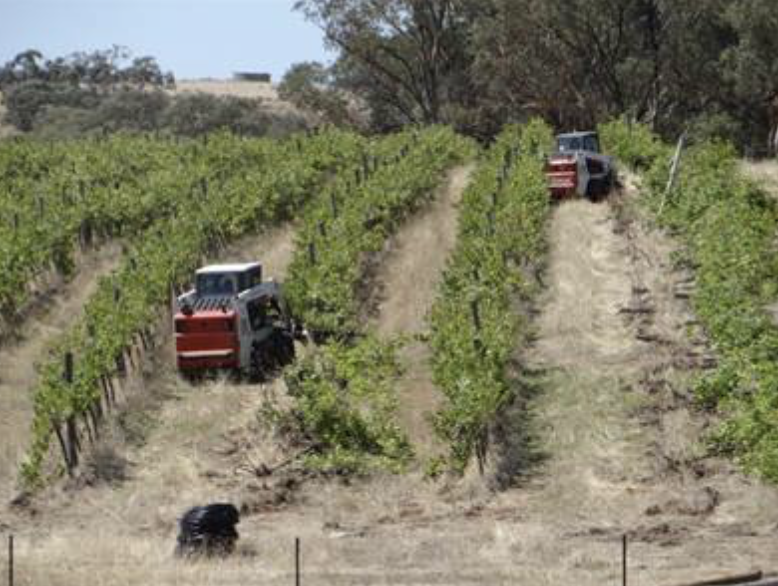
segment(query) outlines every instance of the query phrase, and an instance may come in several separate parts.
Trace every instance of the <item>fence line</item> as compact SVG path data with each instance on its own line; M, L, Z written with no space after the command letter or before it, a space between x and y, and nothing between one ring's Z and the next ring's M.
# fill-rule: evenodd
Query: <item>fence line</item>
M749 586L778 586L778 576L769 576L761 571L756 571L745 574L734 574L712 579L707 579L684 583L675 586L712 586L716 585ZM7 586L15 586L15 545L14 534L9 534L7 540ZM294 537L294 586L301 586L302 576L301 541L300 537ZM628 534L624 533L621 538L621 562L622 586L628 586ZM129 563L126 565L135 565Z

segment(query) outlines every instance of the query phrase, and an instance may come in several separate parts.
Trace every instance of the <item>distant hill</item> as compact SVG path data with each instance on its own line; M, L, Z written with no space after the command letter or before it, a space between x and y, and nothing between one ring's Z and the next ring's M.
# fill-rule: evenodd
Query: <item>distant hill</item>
M218 96L232 96L240 98L259 99L261 103L260 109L272 115L295 115L311 121L310 115L302 112L289 102L279 98L275 87L272 83L266 82L209 79L177 80L175 88L166 91L173 96L177 96L194 93L203 93ZM2 122L6 109L2 100L2 92L0 92L0 138L12 135L18 132L13 126Z
M201 92L221 96L233 96L243 98L261 99L269 110L281 113L300 113L290 102L279 99L275 86L271 83L250 81L207 79L196 79L194 80L177 80L175 89L170 92L174 95L188 93Z

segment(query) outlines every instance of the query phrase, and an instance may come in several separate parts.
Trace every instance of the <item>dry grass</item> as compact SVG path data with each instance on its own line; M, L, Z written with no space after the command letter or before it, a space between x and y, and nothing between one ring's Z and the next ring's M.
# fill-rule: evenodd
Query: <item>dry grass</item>
M426 316L434 301L445 264L456 242L458 213L457 208L461 196L469 181L473 165L456 168L450 174L448 180L431 203L404 224L391 240L389 252L376 279L379 291L375 295L380 297L375 324L380 334L388 336L400 334L419 334L425 329Z
M435 299L446 262L456 242L457 224L457 207L474 167L470 165L453 170L433 201L427 207L404 224L390 243L389 252L377 275L374 295L377 299L377 313L374 324L380 335L388 337L400 335L415 335L424 333L426 317ZM429 363L429 348L422 342L410 342L403 352L403 361L407 369L398 389L400 401L400 421L415 447L416 453L423 458L441 451L429 422L429 416L435 412L440 400L439 392L432 381Z
M206 79L204 80L180 80L176 82L175 93L200 92L223 96L232 96L244 98L251 98L271 101L278 100L277 92L274 86L270 83L245 81Z
M176 82L176 87L172 94L177 95L200 92L220 96L233 96L243 98L261 99L264 109L283 114L299 113L297 109L290 103L280 99L274 85L270 83L248 81L220 80L208 79L204 80L180 80Z
M2 443L0 450L0 502L7 502L13 494L16 474L23 452L28 446L30 425L32 418L32 398L29 392L37 379L36 364L45 358L48 346L63 332L79 319L86 301L96 289L100 277L109 273L118 266L121 256L120 247L116 244L109 244L77 257L75 276L66 284L58 277L53 277L41 293L19 331L20 338L7 342L0 349L0 436Z
M778 160L770 160L754 161L742 160L741 167L745 173L759 183L769 192L778 197Z

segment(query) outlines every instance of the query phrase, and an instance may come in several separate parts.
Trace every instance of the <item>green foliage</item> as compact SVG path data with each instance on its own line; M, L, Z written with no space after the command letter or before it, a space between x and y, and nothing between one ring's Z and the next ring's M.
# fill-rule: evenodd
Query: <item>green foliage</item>
M778 91L778 11L773 0L685 0L663 1L627 0L395 0L298 0L295 6L323 30L338 54L332 71L337 84L369 107L371 127L378 132L417 122L450 124L471 135L492 139L505 124L539 116L561 130L586 129L618 115L649 123L664 137L677 136L690 125L693 136L721 136L724 132L741 150L757 154L775 154L778 119L775 102Z
M150 57L131 58L130 52L122 47L115 46L109 50L75 54L54 59L45 59L40 52L33 50L24 51L0 68L0 89L4 94L7 107L6 120L22 131L32 130L49 109L74 108L86 114L116 93L127 93L130 97L149 88L162 88L173 84L173 74L162 72L154 58ZM136 96L134 102L140 101Z
M293 308L316 338L329 340L299 362L286 378L295 401L291 411L282 417L284 427L291 428L314 450L307 460L308 465L318 469L359 472L377 468L399 470L412 456L408 441L395 422L396 400L393 385L400 373L396 357L397 342L383 342L362 333L360 287L364 278L369 255L380 250L401 222L432 197L447 168L471 154L474 146L445 128L432 127L422 130L411 130L373 142L363 153L362 165L355 177L336 177L317 201L306 210L286 285Z
M334 342L323 346L299 360L286 374L285 378L290 394L295 400L293 411L286 415L287 426L309 450L306 463L312 468L353 472L363 472L374 469L400 470L412 457L410 444L395 422L397 399L393 386L402 372L397 357L398 344L382 342L373 337L368 337L353 345Z
M332 130L304 141L296 139L283 142L247 141L227 135L213 135L205 145L190 143L179 149L174 144L149 142L179 164L172 164L150 175L154 182L146 185L149 197L156 193L164 193L168 204L157 207L153 221L133 238L133 244L116 273L101 280L98 289L85 306L83 320L59 339L51 355L40 367L40 380L34 390L33 441L21 470L23 479L31 486L39 482L55 426L70 417L83 417L100 401L102 380L115 374L119 368L119 361L138 335L157 322L159 308L164 308L172 286L187 282L192 272L217 245L274 222L291 218L327 178L342 165L357 160L361 138ZM134 178L111 183L112 193L119 203L122 195L134 194ZM72 384L63 380L64 355L69 352L74 355L75 369ZM114 152L115 158L130 157L138 142L127 141L124 151ZM103 163L117 164L112 157Z
M598 129L604 152L614 154L622 164L637 170L646 170L665 153L666 147L657 136L650 132L647 127L641 124L630 123L625 120L614 120L600 125Z
M775 236L778 231L778 208L774 200L739 174L735 152L730 145L718 142L705 142L697 145L684 154L676 187L667 199L659 221L684 237L695 272L697 287L691 302L712 341L719 357L718 367L703 377L697 387L698 395L705 405L718 407L728 418L714 439L718 448L738 458L746 468L778 482L778 327L765 309L778 298L778 257L775 246ZM650 206L657 211L664 196L663 171L667 163L659 156L648 173L647 197Z
M185 172L197 156L200 146L193 143L175 149L172 142L139 137L116 136L109 140L91 140L74 143L43 143L27 140L6 141L0 144L0 270L4 278L0 281L0 306L3 316L11 316L29 297L28 282L51 265L66 274L73 263L73 256L80 237L92 239L130 237L142 231L162 215L174 212L186 200L180 196L195 189L192 175Z
M410 130L382 140L364 153L363 166L356 184L348 177L336 177L314 206L308 207L297 237L297 249L290 267L287 294L296 315L300 316L308 329L316 334L346 338L358 332L360 303L358 293L369 254L379 251L388 237L403 220L431 198L445 170L471 153L472 144L445 128L430 128L422 131Z
M484 447L489 425L510 396L511 390L505 368L517 347L529 332L529 324L511 306L516 296L530 297L536 288L526 270L540 262L545 248L545 226L549 208L549 197L543 169L543 156L552 143L551 130L542 122L534 121L522 128L510 127L505 129L488 153L463 197L460 209L458 245L446 270L440 294L432 309L431 318L434 379L445 395L445 403L436 416L435 430L450 447L450 465L456 470L462 471L473 454Z
M161 91L173 85L172 75L163 73L152 57L132 58L126 50L116 48L46 61L37 51L25 51L0 69L0 85L7 109L5 120L20 130L46 138L72 138L123 131L130 132L161 132L188 137L201 136L220 130L229 130L240 135L281 137L306 128L307 122L298 114L287 112L273 112L263 107L261 100L226 96L187 93L173 96Z
M237 134L256 136L262 136L268 134L272 121L271 117L262 111L259 100L255 100L230 96L218 96L202 93L179 95L164 113L160 122L160 127L176 135L195 137L219 130L228 130ZM305 126L298 121L298 130Z
M167 94L161 91L148 91L129 89L115 92L101 99L91 108L67 105L63 106L48 105L36 118L32 129L35 136L48 139L60 139L75 138L86 135L101 135L123 131L140 133L154 131L162 127L162 115L169 107L171 100Z
M82 110L89 110L99 104L100 98L94 91L89 89L62 83L50 83L38 80L28 80L14 85L4 91L4 101L7 111L5 117L5 121L22 131L29 131L33 129L44 115L47 109L53 107L61 107L78 108Z
M285 74L277 89L279 97L290 102L302 110L314 113L326 122L338 125L352 123L347 96L332 86L332 73L319 62L302 62L293 64Z

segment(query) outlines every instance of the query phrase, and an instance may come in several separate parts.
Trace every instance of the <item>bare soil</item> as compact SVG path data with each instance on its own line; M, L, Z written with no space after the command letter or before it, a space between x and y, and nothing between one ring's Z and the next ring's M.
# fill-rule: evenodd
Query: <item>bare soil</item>
M193 79L189 80L178 80L176 83L175 93L186 93L199 92L222 96L232 96L244 98L249 98L274 101L279 99L276 89L272 83L247 81L210 79Z
M436 440L430 425L429 416L436 411L441 397L432 380L429 364L430 353L427 345L421 338L427 331L427 315L435 299L446 263L456 243L458 214L457 207L474 167L470 165L451 170L447 181L427 207L408 221L390 241L390 248L376 278L375 296L379 297L375 327L382 337L408 336L409 340L402 353L402 358L406 371L398 389L401 423L415 448L418 456L424 457L434 453Z
M469 473L464 480L432 483L416 473L360 479L317 478L305 481L283 469L266 474L278 461L250 427L263 395L279 389L218 381L193 388L163 377L179 400L167 402L145 446L127 453L127 479L58 492L6 516L5 523L17 531L17 568L24 584L289 584L293 579L295 536L302 539L303 582L322 584L618 584L622 532L630 534L631 583L657 586L778 563L778 497L775 490L737 473L730 464L706 456L699 442L708 420L689 406L689 376L712 359L686 306L690 276L674 271L668 260L672 245L664 237L632 220L632 190L625 198L611 203L567 202L554 209L546 296L539 307L537 340L530 350L517 357L517 385L528 398L505 412L500 445L493 452L491 469L513 472L499 492L489 488L491 480ZM224 499L238 503L243 511L239 554L227 560L179 561L172 557L177 517L189 505ZM506 462L506 458L529 454L534 457Z
M692 408L688 390L693 369L702 368L712 360L686 304L690 276L674 270L669 261L672 244L633 220L634 189L625 195L605 205L573 200L557 207L552 224L548 298L540 315L538 341L526 358L530 381L524 384L536 394L523 421L532 427L533 451L543 461L532 474L517 477L518 489L501 493L493 502L518 509L521 520L512 532L512 550L526 561L516 575L531 583L603 584L618 579L618 536L627 532L632 542L632 575L640 584L670 584L705 576L773 565L777 559L778 493L754 480L744 478L725 462L706 457L702 443L708 420Z
M0 348L0 437L2 441L0 448L0 502L7 502L13 494L15 475L28 442L33 405L30 392L37 379L35 364L44 359L48 348L59 335L65 331L81 317L83 305L96 290L100 277L108 274L117 267L121 258L121 247L117 244L108 244L77 256L75 274L67 283L60 277L54 277L49 288L37 299L24 320L17 328L14 339L5 341Z
M741 167L744 172L761 185L769 192L778 197L778 160L770 160L754 161L742 160Z

